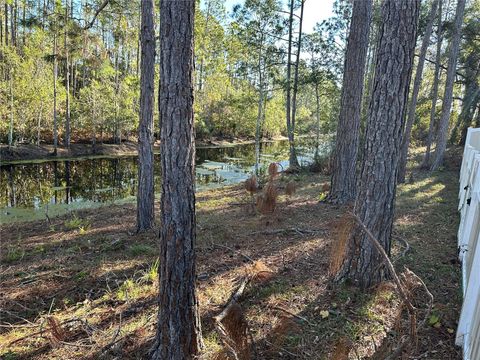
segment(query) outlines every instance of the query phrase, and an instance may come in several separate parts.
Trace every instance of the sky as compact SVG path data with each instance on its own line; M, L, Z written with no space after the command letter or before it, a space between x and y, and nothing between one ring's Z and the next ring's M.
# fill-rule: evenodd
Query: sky
M334 0L306 0L304 7L304 15L303 30L305 33L309 33L313 31L313 29L317 22L319 22L332 16L332 12L333 4ZM227 13L231 13L232 8L236 4L241 4L245 1L241 0L226 0L225 4L227 11Z

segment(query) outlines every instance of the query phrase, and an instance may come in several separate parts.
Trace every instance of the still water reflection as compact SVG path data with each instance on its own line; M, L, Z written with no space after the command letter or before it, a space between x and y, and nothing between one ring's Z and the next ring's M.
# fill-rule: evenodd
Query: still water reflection
M105 204L129 202L135 200L137 169L137 157L111 157L109 158L79 159L67 161L53 161L1 166L0 183L0 223L44 218L46 213L51 217L75 209L98 207ZM210 188L234 184L244 181L253 171L255 159L253 144L226 147L198 148L196 152L196 187L198 191ZM283 141L262 144L261 154L262 172L273 161L279 162L284 168L288 167L288 142ZM314 146L303 140L298 147L299 162L306 164L313 159ZM160 191L160 162L159 155L155 155L155 188L157 195ZM326 144L319 151L324 154L329 150Z

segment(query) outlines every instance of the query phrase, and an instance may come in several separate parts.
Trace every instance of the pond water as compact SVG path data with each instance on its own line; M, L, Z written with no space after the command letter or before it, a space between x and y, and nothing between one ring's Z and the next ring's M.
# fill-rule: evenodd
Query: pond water
M85 208L92 208L114 203L118 204L135 201L137 173L137 156L126 157L102 157L68 160L49 161L15 164L4 164L0 166L0 223L4 223L45 218L46 214L51 217L73 210ZM224 147L196 148L196 191L240 183L249 177L253 172L255 160L255 148L254 143ZM285 170L288 166L288 141L283 141L263 143L261 149L261 169L263 173L271 162L278 162ZM298 157L301 164L306 164L312 161L315 149L312 141L303 139L297 146ZM155 154L155 190L157 195L161 190L160 183L160 155ZM330 147L326 141L319 149L319 153L325 155Z

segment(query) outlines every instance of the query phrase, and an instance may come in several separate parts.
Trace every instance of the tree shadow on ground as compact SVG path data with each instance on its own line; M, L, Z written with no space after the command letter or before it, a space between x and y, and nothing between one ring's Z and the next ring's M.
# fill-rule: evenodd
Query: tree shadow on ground
M333 285L328 275L329 254L335 241L334 229L344 209L318 202L317 197L321 190L321 184L312 184L311 178L299 182L297 197L288 203L282 197L274 215L254 216L247 212L248 203L229 204L248 199L241 187L226 190L229 200L212 192L212 199L199 197L197 271L203 330L207 341L212 346L219 343L211 318L219 313L251 263L247 258L261 262L272 271L268 279L251 283L241 304L257 346L258 359L319 359L339 354L337 349L355 344L379 351L389 331L384 323L384 315L369 311L371 302L376 298L376 291L363 292L344 286ZM15 290L19 282L17 274L34 264L30 271L40 271L44 265L51 274L60 271L69 278L54 280L62 292L41 292L40 299L53 294L66 298L77 292L82 302L91 288L96 288L86 304L55 305L51 312L63 320L77 316L88 319L99 330L95 334L72 339L94 346L82 348L71 344L53 347L45 340L33 337L27 341L29 346L15 350L19 358L30 359L42 356L73 358L109 358L136 359L145 357L155 333L156 306L155 302L156 288L151 283L147 292L138 297L120 301L116 289L105 283L105 273L116 277L120 287L127 279L139 280L156 260L157 231L140 235L130 235L135 214L133 205L83 212L78 217L89 219L91 226L85 235L73 229L73 236L49 247L42 253L11 261L2 273L2 283ZM406 265L427 281L436 299L436 310L443 316L441 329L430 328L420 335L419 354L439 347L438 342L442 341L442 359L457 359L458 354L453 345L453 335L446 330L458 316L459 305L452 295L458 288L458 278L440 276L439 268L458 275L458 265L449 263L455 256L454 221L445 221L444 217L454 216L456 192L454 188L455 173L447 171L434 173L431 180L425 173L425 182L400 187L397 205L398 215L394 232L409 240L412 249L397 265ZM12 234L7 236L9 246L23 246L31 252L39 241L56 241L55 234L49 234L44 223L30 223L29 229L18 225L15 229L25 241L20 244ZM50 304L43 300L33 314L21 313L22 309L9 301L7 310L35 319L48 313ZM119 324L119 313L123 316L120 343L110 346ZM36 295L34 286L26 288L22 298L23 304ZM82 248L89 239L90 247L79 256L66 251L76 247ZM89 278L72 280L81 270L89 269ZM106 250L105 244L116 244L119 237L122 246ZM7 289L8 299L19 302L14 292ZM386 300L385 308L394 307L393 297ZM54 277L48 276L40 280L48 286ZM438 238L432 236L425 223L434 228ZM24 320L11 318L13 324L22 325ZM432 196L418 198L419 194L430 191ZM60 229L65 218L55 219ZM363 332L365 327L373 333L373 341L371 334ZM393 255L400 251L395 243ZM13 233L14 226L4 230ZM432 252L442 254L437 258Z

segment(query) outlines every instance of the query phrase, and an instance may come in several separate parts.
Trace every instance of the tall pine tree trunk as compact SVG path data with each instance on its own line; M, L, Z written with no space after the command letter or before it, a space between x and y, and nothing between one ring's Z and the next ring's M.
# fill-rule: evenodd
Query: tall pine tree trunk
M290 5L289 26L288 39L287 64L287 72L286 105L286 114L287 132L289 143L289 167L292 169L298 168L299 166L296 154L294 142L294 130L291 117L292 113L291 108L292 108L291 89L292 91L291 70L292 47L293 35L293 27L294 5L294 0L290 0Z
M8 73L9 73L9 87L10 107L10 119L8 137L8 145L10 148L13 144L13 138L14 118L14 113L13 82L13 71L10 70Z
M315 110L316 116L316 135L315 148L315 152L314 159L318 161L319 159L319 155L320 135L320 97L319 86L318 82L315 82L315 88L316 108L316 112Z
M54 119L53 139L54 149L53 154L57 156L58 140L58 134L57 111L57 78L58 74L57 55L57 39L56 22L54 22L54 53L53 55L54 65L53 93L53 121ZM54 8L55 10L55 5Z
M453 143L458 140L458 135L460 132L460 138L458 142L462 147L465 143L468 127L470 127L472 123L477 104L480 100L480 86L479 82L480 68L480 55L474 51L471 51L467 56L464 63L465 67L465 75L464 94L462 104L462 109L459 116L458 115L457 123L451 136L450 142Z
M436 52L435 66L432 90L431 95L431 103L430 118L429 129L426 142L426 153L421 165L422 168L428 168L430 165L431 145L432 145L435 126L436 120L436 112L438 96L439 85L440 77L440 70L442 50L443 35L442 24L442 6L444 1L440 0L438 7L437 43Z
M334 154L333 170L330 193L328 199L332 203L344 204L354 199L356 187L356 163L358 151L360 121L366 59L372 10L372 0L355 0L353 4L352 18L345 59L340 110Z
M255 137L255 176L259 177L260 152L261 131L262 129L261 125L262 123L262 115L264 111L263 106L264 100L264 82L262 66L262 57L261 44L259 48L258 61L258 70L259 90L259 94L257 112L256 126Z
M140 119L138 133L138 152L139 156L138 177L137 210L137 231L144 231L153 227L154 221L154 193L153 140L153 122L154 88L155 44L154 19L154 4L153 0L143 0L141 3L142 19L141 26L141 69L140 110Z
M458 0L457 3L453 33L450 46L450 51L447 71L447 75L443 100L442 112L439 124L438 139L433 161L430 169L435 170L442 164L447 143L450 115L453 99L453 88L455 77L457 60L458 56L461 38L461 29L465 7L465 0Z
M8 5L6 1L4 4L5 23L5 45L8 46L9 42L9 37L8 20Z
M405 114L414 56L417 24L420 6L420 0L405 1L385 0L382 6L382 21L378 46L373 91L368 113L365 140L364 155L359 183L359 189L356 198L354 212L378 240L389 255L391 243L390 239L393 223L397 168L400 150L404 115ZM360 227L356 226L353 229L342 266L336 280L350 279L357 286L368 287L386 279L386 274L382 258Z
M428 22L423 39L417 65L411 98L408 107L407 120L402 139L402 144L399 163L398 176L397 181L402 184L405 180L407 159L412 127L415 120L415 112L422 78L425 59L428 47L430 43L430 39L437 10L439 0L434 0L432 3L428 18Z
M304 4L306 0L301 0L301 7L299 21L299 31L297 45L297 50L295 66L294 75L293 89L292 102L292 107L291 124L293 144L293 154L290 156L293 157L293 161L298 165L298 161L296 153L294 136L295 136L296 111L297 109L297 97L299 77L299 67L301 51L302 37L303 14L304 12Z
M65 5L65 23L64 36L65 58L65 74L66 96L65 133L64 145L68 148L70 147L70 87L70 69L69 64L68 41L68 37L67 39L68 34L67 30L68 16L69 11L68 10L68 0L66 0Z
M197 357L201 344L201 329L198 311L198 301L195 291L195 241L196 237L195 224L195 163L193 99L193 41L195 0L186 0L180 1L160 0L160 39L161 43L160 60L160 113L162 126L161 131L161 162L162 180L159 278L159 311L156 340L153 350L153 360L188 360Z

